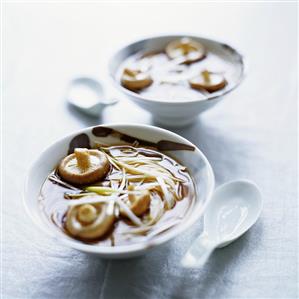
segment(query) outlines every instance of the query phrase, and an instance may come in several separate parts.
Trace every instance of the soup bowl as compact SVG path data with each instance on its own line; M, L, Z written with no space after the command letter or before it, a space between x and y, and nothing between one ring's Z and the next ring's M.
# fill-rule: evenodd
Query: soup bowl
M195 121L198 115L204 111L211 108L221 101L224 97L238 86L242 80L244 75L244 61L243 57L237 50L226 44L202 37L190 35L165 35L163 36L155 36L139 40L124 46L113 55L110 60L108 66L110 77L115 87L124 94L131 100L139 106L152 114L155 122L163 124L172 127L178 127L187 125ZM226 66L229 78L227 86L224 89L208 94L203 98L189 100L181 98L181 95L175 96L172 101L154 97L148 97L129 90L121 85L119 73L121 66L127 58L141 51L148 52L158 52L163 51L168 43L174 40L180 39L184 37L187 37L200 43L206 48L207 58L211 54L215 57L216 61L222 61ZM204 63L204 58L201 63Z
M214 176L213 171L207 159L199 149L192 143L180 136L167 130L152 126L132 124L109 124L93 127L91 127L81 130L62 138L50 146L44 151L40 155L29 170L25 184L24 197L24 202L26 210L36 226L59 242L68 246L86 253L92 253L104 258L126 258L140 255L169 241L180 234L184 232L197 221L201 218L208 203L214 188ZM140 243L135 243L128 245L118 245L113 247L109 247L87 244L72 238L66 234L51 222L47 216L42 212L39 199L41 188L47 177L57 166L61 159L66 156L70 149L77 147L89 147L97 143L110 145L131 144L137 140L142 145L155 145L158 150L173 158L178 161L187 168L194 182L196 195L191 209L188 213L188 217L184 217L179 223L162 233Z

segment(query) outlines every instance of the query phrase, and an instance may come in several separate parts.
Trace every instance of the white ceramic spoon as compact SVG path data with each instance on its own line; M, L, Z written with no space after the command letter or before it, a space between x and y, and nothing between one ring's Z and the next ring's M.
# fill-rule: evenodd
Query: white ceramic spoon
M81 77L71 81L67 93L67 99L70 104L74 106L81 111L91 116L99 116L105 107L116 104L119 101L113 98L108 98L101 83L94 79L86 77Z
M241 236L257 221L262 209L262 197L259 188L252 182L245 180L240 180L223 184L216 189L208 206L204 218L204 231L195 241L191 246L183 258L181 262L184 267L191 268L197 268L203 266L210 256L214 249L226 246Z

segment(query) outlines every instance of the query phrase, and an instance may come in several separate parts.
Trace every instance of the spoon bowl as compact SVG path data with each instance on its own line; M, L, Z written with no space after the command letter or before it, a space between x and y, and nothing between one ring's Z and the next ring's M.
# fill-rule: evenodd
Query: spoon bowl
M200 267L204 265L215 248L221 248L226 246L241 236L256 222L260 215L262 208L262 196L260 191L256 184L247 180L239 180L226 183L216 189L208 206L204 218L204 231L195 241L182 259L182 266L189 268Z
M211 239L218 243L218 248L224 247L232 242L242 235L257 221L262 209L262 198L260 190L255 183L245 180L239 180L237 181L229 182L222 185L217 188L207 209L204 219L205 230Z
M86 114L94 117L98 117L104 109L108 106L116 104L118 100L107 97L106 92L104 88L102 83L92 78L86 77L80 77L71 81L67 91L67 100L70 104Z

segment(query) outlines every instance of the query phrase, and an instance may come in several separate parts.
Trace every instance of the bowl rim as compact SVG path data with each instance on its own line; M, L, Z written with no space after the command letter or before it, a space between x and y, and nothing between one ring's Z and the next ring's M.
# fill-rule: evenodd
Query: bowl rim
M201 35L191 34L187 33L185 34L179 33L177 34L170 34L148 35L148 36L136 39L128 43L126 43L120 47L112 54L108 60L108 69L109 77L112 82L112 85L122 92L126 95L133 98L145 103L169 104L176 105L189 104L193 103L204 102L212 100L223 100L224 96L228 94L237 88L243 81L246 76L248 68L244 55L238 50L234 47L227 43L221 40L208 37ZM222 93L204 99L196 100L184 100L180 101L162 100L158 100L143 96L124 87L117 81L114 75L111 70L111 66L116 56L127 48L135 44L148 41L152 39L163 38L180 38L182 37L197 38L205 40L211 42L223 45L230 48L234 52L240 57L241 65L241 74L236 82L233 86Z
M182 233L192 226L195 222L199 220L204 213L205 209L211 198L215 187L215 178L213 170L208 160L198 147L183 137L173 132L159 127L143 124L121 123L106 123L108 124L95 125L98 126L104 126L122 130L122 127L145 128L158 132L160 131L171 135L186 143L195 147L195 152L200 155L206 166L208 171L207 188L208 190L205 202L199 207L201 212L202 213L194 213L197 209L193 210L190 214L190 218L187 221L177 224L175 229L169 231L168 233L159 235L159 237L150 239L150 240L134 244L117 246L114 247L94 246L86 244L74 239L66 238L64 234L55 229L51 230L46 224L44 219L40 216L37 218L31 210L28 204L28 188L30 180L30 174L43 155L51 148L55 147L57 144L78 134L90 132L95 126L88 127L75 131L60 138L55 141L43 150L40 154L33 162L26 173L22 198L26 213L38 229L47 235L51 237L60 243L69 247L83 252L101 255L104 257L115 258L126 256L133 256L152 248L166 243ZM41 226L41 222L44 224Z

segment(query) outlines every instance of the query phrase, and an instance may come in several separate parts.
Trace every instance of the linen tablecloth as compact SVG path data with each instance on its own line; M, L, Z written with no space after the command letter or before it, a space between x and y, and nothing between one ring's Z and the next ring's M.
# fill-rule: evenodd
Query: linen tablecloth
M233 3L191 4L165 3L139 4L49 3L5 3L3 13L3 123L2 258L2 298L235 298L296 298L298 294L298 209L297 178L297 37L297 5L293 3ZM152 124L151 116L120 95L120 104L107 108L99 119L91 119L66 105L65 93L68 82L76 76L87 75L99 79L105 77L107 58L118 46L148 34L186 32L215 38L233 45L244 55L248 69L244 82L218 105L200 116L193 126L173 130L196 144L208 158L215 172L217 185L240 177L255 181L263 191L264 207L260 220L243 237L226 248L217 250L202 269L188 270L181 268L179 261L199 232L199 224L158 250L140 258L118 261L106 261L65 247L44 235L36 228L26 214L22 202L24 178L31 163L43 149L60 137L83 127L110 122L128 122Z

